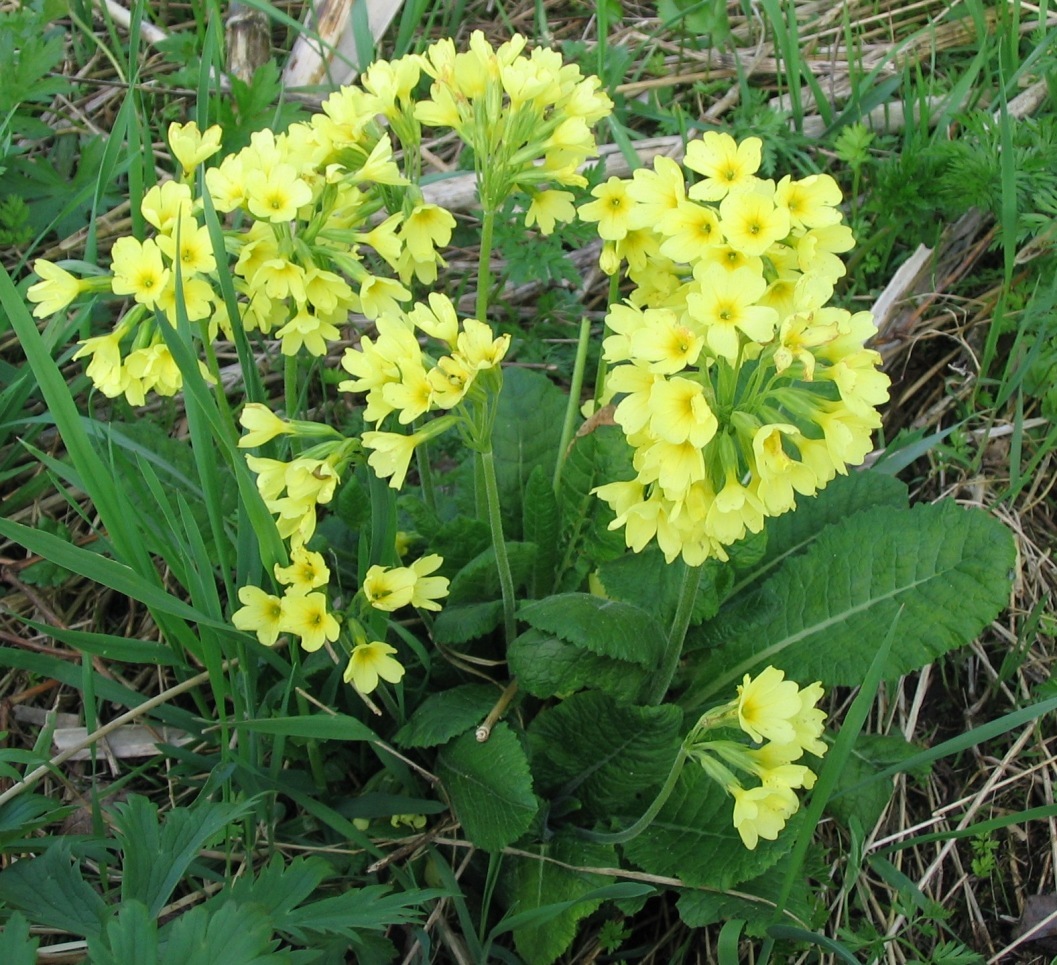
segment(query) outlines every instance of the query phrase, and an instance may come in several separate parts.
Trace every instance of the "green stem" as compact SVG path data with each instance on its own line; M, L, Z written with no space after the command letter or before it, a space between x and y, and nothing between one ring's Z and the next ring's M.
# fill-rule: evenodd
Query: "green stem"
M291 420L299 418L298 377L298 361L296 355L284 356L284 381L285 409L286 417Z
M582 388L590 335L590 320L585 316L581 322L577 350L562 431L558 449L553 479L553 492L558 493L566 453L571 440Z
M315 783L318 789L323 790L327 785L324 764L318 740L312 738L307 740L306 745L310 768ZM296 680L303 680L299 645L294 641L289 648L291 657L292 675ZM307 700L295 685L295 695L300 717L306 718L312 715L313 711Z
M492 279L491 274L490 259L492 250L495 218L495 211L486 207L483 211L478 272L478 286L476 300L476 319L482 323L487 323L487 315Z
M591 841L607 844L621 844L633 839L648 827L660 812L675 787L688 756L684 743L680 748L664 784L647 810L629 827L621 831L607 833L578 829L578 835Z
M659 705L664 698L671 684L682 652L683 645L692 615L702 573L702 566L691 567L684 564L685 570L678 607L666 643L659 670L650 680L645 701L646 705Z
M505 637L508 649L512 644L516 635L514 585L505 543L502 523L498 488L492 451L480 452L479 463L484 484L490 526L503 600Z

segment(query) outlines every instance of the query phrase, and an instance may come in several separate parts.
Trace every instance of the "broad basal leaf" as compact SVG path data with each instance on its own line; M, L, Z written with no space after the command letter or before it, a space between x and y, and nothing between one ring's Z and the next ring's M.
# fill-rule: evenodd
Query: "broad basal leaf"
M631 702L637 698L650 671L640 665L597 655L571 644L548 632L531 628L517 637L507 654L511 674L516 675L521 689L534 696L543 698L570 694L585 688L601 690L623 702Z
M559 509L550 478L538 464L533 470L526 484L523 507L523 538L537 546L537 552L528 594L533 597L546 595L553 589L561 547Z
M688 637L690 647L705 651L691 655L690 675L698 678L684 705L693 707L712 697L731 697L742 676L772 663L803 684L820 679L825 686L852 686L863 680L880 642L898 617L898 631L891 650L887 676L896 676L917 669L951 649L971 641L1007 602L1014 549L1011 534L991 515L945 502L904 510L882 507L854 515L841 524L826 528L806 553L787 560L757 591L745 595Z
M394 737L395 742L403 747L429 747L441 744L478 726L499 697L499 690L486 684L468 684L430 695L416 710Z
M538 465L548 477L553 473L566 407L566 397L548 378L540 373L521 368L506 368L504 372L504 379L492 436L493 453L505 531L511 538L521 533L523 499L531 473Z
M663 554L653 546L639 553L629 552L618 558L600 564L597 572L607 597L636 605L647 610L664 626L668 626L676 611L682 589L684 569L682 565L666 563ZM712 559L702 564L702 575L695 603L692 623L698 623L715 615L734 581L734 571L728 564Z
M746 849L733 825L733 801L718 784L691 762L684 767L675 788L659 814L646 830L624 845L625 856L648 873L677 877L692 886L705 886L723 890L732 888L740 882L757 877L773 865L791 848L797 833L796 820L790 822L775 842L760 840L755 850Z
M522 605L518 612L519 619L537 629L551 633L568 642L596 654L653 668L658 666L667 636L650 612L631 604L583 593L567 593L548 597Z
M466 733L444 747L438 758L437 771L449 795L453 809L467 836L475 845L486 850L498 850L512 843L528 829L538 809L527 758L518 737L504 722L494 728L488 742L477 742L474 733Z
M765 520L764 532L744 542L750 542L759 539L765 547L759 559L751 564L743 564L732 554L732 560L739 584L746 585L753 583L787 558L808 549L827 526L841 524L854 514L883 506L895 509L907 509L908 497L906 485L886 473L862 471L837 477L812 498L799 500L795 511Z
M579 800L586 818L608 822L614 817L639 816L646 808L674 762L681 738L682 714L675 706L639 707L620 704L607 695L596 691L581 692L538 714L528 733L539 791L552 799L559 796Z
M580 867L614 867L618 861L613 847L588 842L566 836L557 836L550 844L533 846L529 848L539 859L519 857L513 865L513 886L510 890L508 903L510 914L521 913L555 903L579 899L611 881L608 877L579 870ZM600 899L584 900L543 920L514 930L515 944L518 952L529 965L549 965L567 949L575 937L578 923L602 904Z

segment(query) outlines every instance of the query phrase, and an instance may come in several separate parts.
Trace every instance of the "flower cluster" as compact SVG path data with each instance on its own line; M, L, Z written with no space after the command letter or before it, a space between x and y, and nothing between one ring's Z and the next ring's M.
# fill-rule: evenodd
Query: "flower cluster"
M754 678L745 674L736 699L703 715L685 742L688 755L734 797L733 822L746 848L754 850L760 838L773 841L800 805L795 790L812 788L817 776L806 765L794 763L806 752L821 758L828 748L822 739L826 714L816 707L824 692L818 681L802 689L793 681L785 679L782 671L769 666ZM736 726L760 747L752 748L739 741L711 738L712 730ZM759 784L747 787L734 775L732 767L759 780Z
M108 398L124 394L131 404L141 404L147 392L172 395L182 387L182 379L155 321L156 312L176 326L180 306L188 321L197 323L206 341L222 333L231 339L233 324L277 338L283 354L324 355L354 310L372 319L412 296L399 278L436 277L437 245L447 245L455 219L437 206L413 202L384 218L384 189L406 184L393 158L390 140L376 119L376 98L352 87L335 93L311 122L292 125L285 133L256 132L247 147L205 170L203 180L212 206L221 213L239 213L240 227L223 230L223 252L217 253L204 218L205 202L195 189L195 170L220 149L220 127L201 133L194 124L169 126L169 144L182 169L182 177L153 186L144 196L139 210L153 233L144 241L122 236L112 247L110 274L81 279L42 258L33 267L42 280L28 290L38 318L63 310L83 293L105 291L132 298L134 304L112 333L85 340L74 358L90 358L87 374ZM233 320L219 293L220 271L233 275L238 318Z
M863 345L876 331L869 312L852 313L826 304L845 269L839 255L854 246L850 229L841 223L839 186L825 174L775 182L758 178L761 142L752 137L738 145L729 135L710 132L687 146L686 166L702 177L688 188L679 165L663 156L628 180L612 178L592 191L596 199L580 208L581 217L596 222L604 243L602 266L614 273L624 261L634 288L627 300L610 308L603 356L612 366L605 385L607 399L620 396L614 415L634 450L635 479L603 485L595 491L617 514L612 528L624 527L627 545L637 552L655 538L669 562L679 556L694 566L710 557L727 558L724 547L763 527L764 518L793 509L797 495L809 496L865 457L880 421L875 408L888 398L888 378L878 370L880 356Z
M473 148L481 203L486 211L495 211L512 192L526 192L532 199L526 214L526 225L538 224L542 233L551 233L557 220L570 221L575 217L572 194L552 186L586 186L586 181L577 170L597 149L591 126L610 113L613 105L596 76L584 77L575 64L565 64L557 51L540 47L523 56L526 39L518 34L494 50L480 31L472 32L468 51L457 53L450 38L433 44L421 59L421 68L432 80L428 98L415 105L414 116L425 125L452 128L465 143Z
M352 378L339 383L342 391L366 393L365 420L377 425L394 413L400 425L409 425L432 410L456 410L457 416L436 418L410 434L374 430L363 433L361 444L372 452L367 462L380 478L389 478L391 487L400 489L416 446L460 423L471 434L476 420L466 407L478 404L486 407L498 388L499 364L509 347L510 335L495 336L489 326L474 319L459 319L448 296L432 293L427 304L416 304L411 311L386 314L377 321L377 338L362 337L358 348L346 349L341 365ZM448 353L435 358L424 353L418 332L443 344ZM493 377L488 385L481 385L480 376L488 371Z

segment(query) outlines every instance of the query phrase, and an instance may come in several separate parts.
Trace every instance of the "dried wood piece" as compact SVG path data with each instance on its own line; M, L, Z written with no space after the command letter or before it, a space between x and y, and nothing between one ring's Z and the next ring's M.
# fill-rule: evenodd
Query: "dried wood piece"
M271 53L271 30L268 18L263 11L233 0L229 5L225 26L225 31L228 72L246 84L250 83L257 69L269 60Z
M324 84L334 87L349 83L365 65L358 62L353 26L355 3L365 4L367 21L372 37L377 41L384 33L402 5L403 0L317 0L309 4L306 14L306 30L297 37L283 73L283 85L289 89Z
M106 754L116 759L150 757L159 753L158 743L181 745L190 742L191 736L182 731L165 727L155 728L138 725L131 725L119 728L101 739L100 743L105 745ZM85 727L57 728L53 736L53 745L56 753L62 753L85 742L89 733ZM90 747L84 747L69 756L68 760L83 760L91 758Z

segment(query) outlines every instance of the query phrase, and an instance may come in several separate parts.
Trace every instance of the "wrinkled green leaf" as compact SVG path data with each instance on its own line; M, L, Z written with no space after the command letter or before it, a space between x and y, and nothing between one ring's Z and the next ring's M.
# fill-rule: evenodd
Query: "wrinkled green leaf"
M134 899L130 899L123 902L116 916L109 921L103 935L90 939L88 945L89 955L93 965L127 965L134 962L138 965L157 965L159 948L157 922L143 903Z
M452 807L467 836L475 845L486 850L498 850L512 843L528 829L538 809L527 757L519 739L506 723L499 723L487 742L478 742L473 733L466 733L443 748L437 762L437 771L450 797Z
M581 802L585 815L606 822L616 816L639 816L647 807L675 761L681 738L682 714L676 706L640 707L619 704L606 694L587 690L541 712L530 725L529 738L539 791L549 799L571 797Z
M654 821L639 835L623 846L627 858L649 873L680 878L689 885L728 890L744 881L758 877L777 862L792 846L798 832L796 817L787 825L776 841L759 840L755 851L746 849L733 825L733 801L720 786L695 765L687 763L671 795Z
M553 473L566 405L565 395L545 375L528 369L513 367L504 369L503 380L492 437L493 452L505 533L510 539L522 535L522 515L524 499L533 470L539 467L548 479Z
M539 856L540 860L518 857L513 872L513 885L508 903L510 913L521 913L559 902L578 901L571 907L558 911L544 919L514 930L515 945L519 954L531 965L548 965L559 957L571 944L575 937L578 923L602 904L601 899L584 900L585 895L611 881L604 876L578 870L580 866L597 867L614 867L617 863L615 850L611 847L560 835L548 844L533 845L528 849Z
M163 930L164 949L158 965L290 965L291 953L275 951L279 943L273 936L273 929L263 910L253 904L243 905L230 901L218 908L199 906L180 916Z
M658 666L666 641L666 633L649 612L635 605L584 593L566 593L521 605L518 611L519 619L537 629L551 633L570 643L599 655L634 663L650 668Z
M566 642L550 633L530 628L516 638L507 655L511 673L516 675L521 689L537 697L544 698L559 695L566 695L585 688L600 690L623 702L630 702L636 699L646 678L651 671L638 665L597 655Z
M445 743L452 738L477 726L483 719L498 699L499 691L494 687L484 684L468 684L431 695L421 704L394 737L395 742L403 747L430 747Z
M904 608L885 676L893 677L915 670L953 648L972 640L1006 604L1014 555L1012 537L1003 525L983 511L961 509L950 501L903 510L881 507L853 515L842 523L825 529L806 552L778 568L758 590L745 594L713 620L688 635L688 649L706 650L690 656L689 676L698 678L685 705L695 706L712 696L730 695L741 676L773 663L799 682L821 680L825 686L852 686L862 682L877 649L900 609Z

